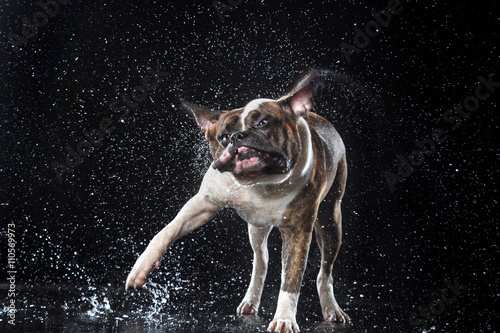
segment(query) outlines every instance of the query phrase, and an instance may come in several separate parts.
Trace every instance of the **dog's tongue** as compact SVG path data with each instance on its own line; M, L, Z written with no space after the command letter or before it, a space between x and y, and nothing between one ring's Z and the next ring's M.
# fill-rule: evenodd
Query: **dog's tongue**
M236 160L240 161L250 159L258 153L254 150L244 146L240 147L236 147L230 144L222 154L221 157L214 162L214 168L222 172L230 170L232 165L231 162L236 162Z

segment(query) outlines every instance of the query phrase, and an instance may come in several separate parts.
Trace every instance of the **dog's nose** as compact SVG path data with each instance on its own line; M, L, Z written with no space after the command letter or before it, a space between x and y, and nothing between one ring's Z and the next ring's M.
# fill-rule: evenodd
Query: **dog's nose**
M248 136L248 132L235 132L237 133L233 133L230 139L230 142L234 145L236 145L241 142L244 138Z

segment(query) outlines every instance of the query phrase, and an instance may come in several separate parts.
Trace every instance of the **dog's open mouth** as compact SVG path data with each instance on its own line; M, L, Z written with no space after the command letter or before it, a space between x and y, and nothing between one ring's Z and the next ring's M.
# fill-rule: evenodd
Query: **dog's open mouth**
M222 172L231 172L236 176L252 178L263 174L278 173L284 173L289 171L289 164L286 158L282 153L275 151L265 151L250 147L245 146L237 147L230 145L223 153L221 157L214 162L214 168Z

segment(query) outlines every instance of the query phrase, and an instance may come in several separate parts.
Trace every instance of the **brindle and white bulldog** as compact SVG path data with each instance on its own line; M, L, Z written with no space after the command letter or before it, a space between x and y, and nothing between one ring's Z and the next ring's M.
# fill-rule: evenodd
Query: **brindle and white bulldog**
M204 177L198 193L186 203L174 220L156 235L136 262L126 281L126 288L137 288L144 285L149 274L159 266L161 257L174 241L208 222L223 208L233 207L248 224L250 242L254 252L252 277L248 290L237 310L238 314L256 314L259 306L268 264L267 238L273 226L279 228L282 238L282 280L276 313L267 330L275 332L298 332L299 328L296 322L296 311L302 279L314 229L321 254L321 262L317 285L323 315L326 320L337 322L351 321L349 316L341 310L334 296L332 281L332 268L341 244L341 200L344 193L347 171L344 145L337 131L327 120L312 112L313 84L320 72L308 71L289 93L278 99L258 99L250 101L245 107L227 111L214 111L186 102L182 106L191 111L207 138L214 161Z

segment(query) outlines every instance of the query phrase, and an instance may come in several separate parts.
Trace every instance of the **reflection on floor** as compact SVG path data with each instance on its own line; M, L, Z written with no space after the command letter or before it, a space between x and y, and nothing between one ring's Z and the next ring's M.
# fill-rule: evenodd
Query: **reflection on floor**
M121 288L108 286L98 287L53 286L49 285L19 286L16 301L15 326L9 324L7 301L1 310L0 330L8 332L184 332L265 332L272 317L277 298L277 291L265 290L259 316L236 316L235 310L245 290L240 290L217 295L218 289L198 291L186 282L186 287L179 283L168 285L148 283L144 289L126 293ZM408 297L398 295L387 287L355 283L336 296L353 320L349 325L325 322L321 317L317 295L307 290L300 297L297 320L302 332L492 332L499 323L499 313L480 308L476 313L464 312L460 302L441 306L439 300L430 304L412 304ZM2 290L7 289L7 285L1 285Z

